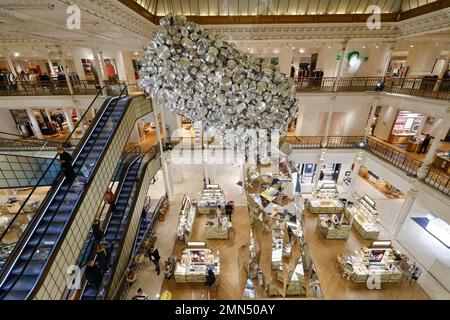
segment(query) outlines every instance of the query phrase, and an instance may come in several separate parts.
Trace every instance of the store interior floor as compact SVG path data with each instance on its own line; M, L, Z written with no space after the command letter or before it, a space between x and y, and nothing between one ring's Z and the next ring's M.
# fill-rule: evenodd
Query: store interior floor
M354 251L371 243L362 239L354 230L348 240L325 240L315 232L317 216L305 211L304 218L305 239L310 248L313 261L316 265L324 299L430 299L419 285L406 283L400 284L383 284L382 290L369 290L365 285L355 284L342 278L336 267L336 259L338 254L347 251ZM207 240L208 247L214 252L219 251L222 265L221 277L218 292L214 297L218 299L241 299L243 290L240 285L246 272L238 267L238 257L239 247L247 243L250 225L247 213L247 207L242 202L245 198L237 184L240 175L238 167L224 166L229 168L216 170L216 178L213 182L219 184L225 192L227 199L239 200L232 222L235 229L235 237L231 236L229 240ZM174 194L169 197L170 205L165 221L161 222L156 231L157 238L156 244L161 256L161 266L170 255L179 254L183 246L175 243L175 235L182 198L185 193L189 194L193 200L197 198L202 189L202 175L201 166L193 166L188 170L184 170L184 177L183 181L174 185ZM165 280L162 272L160 276L156 275L155 266L146 258L139 270L137 283L129 290L127 298L131 299L138 288L142 288L148 295L150 299L156 299L162 291L169 290L172 294L172 299L178 299L199 300L208 298L208 292L203 284L177 284L174 279ZM357 191L374 196L381 211L384 206L388 206L392 212L397 212L402 200L389 200L361 178L357 186ZM191 240L204 240L203 233L204 217L197 215L194 231ZM151 186L149 193L159 197L164 191L161 172L159 172L157 182ZM393 222L386 219L392 219L392 217L382 217L382 224L391 225ZM380 235L380 239L389 236L390 232L386 230ZM240 199L230 198L232 194ZM268 298L261 294L258 298ZM396 207L389 207L392 203ZM271 249L267 249L269 255Z

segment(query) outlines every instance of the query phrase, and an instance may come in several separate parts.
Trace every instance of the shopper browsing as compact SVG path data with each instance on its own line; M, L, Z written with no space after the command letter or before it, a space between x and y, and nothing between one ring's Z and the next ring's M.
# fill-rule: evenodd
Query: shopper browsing
M212 269L208 269L208 273L207 273L205 285L209 287L210 287L215 283L216 279L215 275Z
M75 179L76 176L72 165L72 161L73 161L72 157L69 153L65 151L64 147L60 146L57 148L57 152L59 155L61 166L64 174L69 183L72 183Z
M155 264L157 273L159 276L160 272L160 257L159 252L157 248L153 246L151 246L149 252L148 250L149 259Z
M234 208L231 201L227 203L225 207L225 211L227 215L230 222L231 222L231 217L234 210Z

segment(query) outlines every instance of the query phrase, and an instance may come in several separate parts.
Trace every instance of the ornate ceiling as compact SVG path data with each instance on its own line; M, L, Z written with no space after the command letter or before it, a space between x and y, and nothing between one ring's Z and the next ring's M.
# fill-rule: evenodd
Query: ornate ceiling
M369 5L376 5L380 8L382 13L399 13L438 1L436 0L133 0L154 15L161 16L171 13L178 15L195 16L252 16L275 15L321 15L326 14L330 15L343 14L368 14L373 13Z

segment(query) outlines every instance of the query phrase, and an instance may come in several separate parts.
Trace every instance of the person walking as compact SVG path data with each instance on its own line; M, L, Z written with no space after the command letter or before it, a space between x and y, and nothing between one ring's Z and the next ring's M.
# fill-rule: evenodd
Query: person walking
M69 183L72 183L75 179L76 175L74 171L72 163L73 159L71 155L67 152L65 151L64 147L60 146L57 148L57 152L59 155L61 166L64 174Z
M230 222L232 221L231 217L234 210L234 208L231 201L229 201L226 205L225 207L225 211L227 215Z
M85 271L86 275L87 282L93 285L97 288L99 287L102 279L102 274L100 268L96 265L94 260L91 260L88 264Z
M419 155L421 153L425 154L429 145L431 140L431 136L430 134L426 134L426 136L421 145L418 151Z
M108 187L104 198L105 202L109 204L112 211L115 209L114 203L115 201L115 195L110 187Z
M93 224L92 226L92 230L94 238L96 242L100 242L103 238L104 236L104 232L102 228L101 229L100 221L99 219L95 219Z
M98 265L100 269L103 274L109 271L109 266L108 268L109 260L109 254L107 251L107 250L103 244L99 244L97 247L97 253L96 251L97 256L96 259L98 263Z
M155 264L156 268L157 269L155 269L158 275L160 275L160 257L158 249L152 245L150 248L149 252L148 250L149 259Z

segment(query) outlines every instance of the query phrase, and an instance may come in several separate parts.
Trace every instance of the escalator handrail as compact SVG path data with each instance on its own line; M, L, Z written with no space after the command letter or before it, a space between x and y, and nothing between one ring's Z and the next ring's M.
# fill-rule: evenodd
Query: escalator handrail
M140 146L136 145L128 148L124 151L124 156L121 160L118 166L120 168L125 161L126 159L129 163L130 162L134 160L134 158L130 159L127 159L127 155L135 153L140 153ZM104 210L107 204L105 201L98 211L101 214L95 219L100 219L100 221L103 214L108 215L111 210L110 209L106 212L104 212ZM117 171L112 179L111 178L110 186L122 175L120 170L117 170ZM85 242L91 243L93 240L93 233L91 233L90 238ZM85 255L86 257L86 252L85 252L82 257L81 262L84 261ZM80 269L84 267L87 264L78 265ZM102 225L102 229L104 230L105 225ZM116 202L117 200L117 196L114 201ZM124 179L120 179L121 182ZM136 151L131 151L133 150L138 150ZM129 166L128 164L127 167Z
M122 182L120 186L120 190L118 190L116 199L115 200L116 202L119 197L123 187L123 185L125 181L132 166L138 161L142 161L142 156L137 156L128 164L126 169L124 173ZM87 282L87 280L86 280L82 289L80 297L83 297L86 288ZM110 223L111 219L111 214L107 222L104 230L106 231ZM97 257L96 251L93 252L95 252L92 256L92 260L96 260L96 255ZM97 289L96 293L96 297L98 294L99 289L100 291L101 284Z
M42 180L43 180L49 170L58 158L58 155L56 155L46 169L25 200L13 218L0 236L0 243L2 243L2 240L18 217L20 213L28 202L35 191L40 185ZM82 124L82 121L97 99L101 93L102 93L106 86L103 86L99 91L86 110L82 116L76 127L74 129L62 144L62 145L66 145L79 125ZM51 187L54 188L57 182L61 179L59 177L54 180ZM77 150L77 147L74 151L74 154ZM43 201L41 205L45 202Z
M0 299L2 299L8 294L18 281L21 277L29 264L31 260L34 255L34 253L30 255L20 273L16 278L10 288L3 293ZM47 225L44 231L41 235L38 242L38 247L42 240L57 214L57 210L58 211L63 202L61 201ZM128 84L121 92L114 105L112 108L110 116L108 118L113 116L115 109L122 97L126 90L128 93ZM30 236L32 235L30 228L26 228L29 232L25 238L22 234L21 240L25 241L25 244ZM9 269L5 266L4 270L5 274L0 285L1 286L7 278L9 272L5 272ZM33 228L33 231L38 226L40 219L44 214L34 215L36 216L40 216L39 221L35 221ZM80 167L76 173L76 177L80 173L87 158L86 157ZM100 132L94 142L90 148L89 153L95 145L95 143L100 136ZM91 131L85 140L82 146L84 146L92 133L93 129ZM93 103L102 91L101 89L96 97L89 107L88 109L93 105ZM59 188L64 180L64 179L63 177L59 179ZM35 290L36 284L35 284L29 293L27 297ZM108 107L109 103L107 103L102 113L102 116ZM66 197L70 188L66 189L63 199ZM108 121L105 121L100 131L101 132L105 126ZM48 258L44 264L44 270L48 263L49 259ZM55 248L52 249L48 256L50 257L53 253ZM20 245L20 253L23 249L25 245ZM53 192L51 198L53 199L57 192ZM46 210L50 204L48 201L45 206ZM97 124L101 117L99 116L96 122ZM84 116L88 110L87 109L83 116ZM81 150L81 147L76 149ZM72 133L76 131L73 129ZM61 235L58 238L59 241ZM16 258L13 260L17 260L17 256ZM71 137L69 135L68 139ZM54 160L57 158L55 156ZM88 183L86 183L85 188ZM38 209L40 210L42 206ZM93 128L94 126L90 126Z
M124 156L117 167L120 168L125 160L127 160L127 164L123 172L117 169L116 175L111 179L110 185L114 183L120 174L121 186L125 181L126 175L129 170L130 166L138 159L140 152L140 146L134 145L124 151ZM78 266L80 270L84 268L91 260L95 259L96 253L95 249L90 253L89 250L85 250L80 260L78 260L82 263ZM109 218L106 218L102 226L102 230L105 230L106 225L110 219L111 209L110 207L107 212L104 212L104 209L107 203L105 201L98 211L101 215L95 219L101 219L104 213L104 215ZM94 241L94 235L92 231L89 238L85 243L89 244ZM87 263L83 264L84 259L88 253L90 256ZM127 155L136 153L136 156L131 158L132 159L127 159ZM70 293L69 295L70 289L69 291L65 296L65 300L69 299ZM115 205L117 202L118 196L116 196ZM137 150L137 152L130 151L132 150ZM80 291L83 292L84 288ZM117 190L115 194L118 194Z
M138 172L139 178L134 181L133 188L136 184L136 190L140 190L147 168L151 161L152 161L160 155L159 145L154 145L142 156L140 162L140 166L142 166L142 171ZM131 201L130 209L129 214L131 214L127 222L124 234L126 234L128 227L130 223L132 214L137 201L136 195ZM111 269L111 273L110 278L114 275L118 259L114 263ZM111 285L111 280L104 289L104 295L107 295ZM123 246L123 240L120 244L114 244L111 246L119 245L118 251L120 253L116 256L119 256ZM97 289L95 297L98 297L98 294L101 287L101 283ZM114 239L116 240L120 225L117 229ZM82 297L84 292L84 288L81 296ZM102 279L103 279L103 274Z

